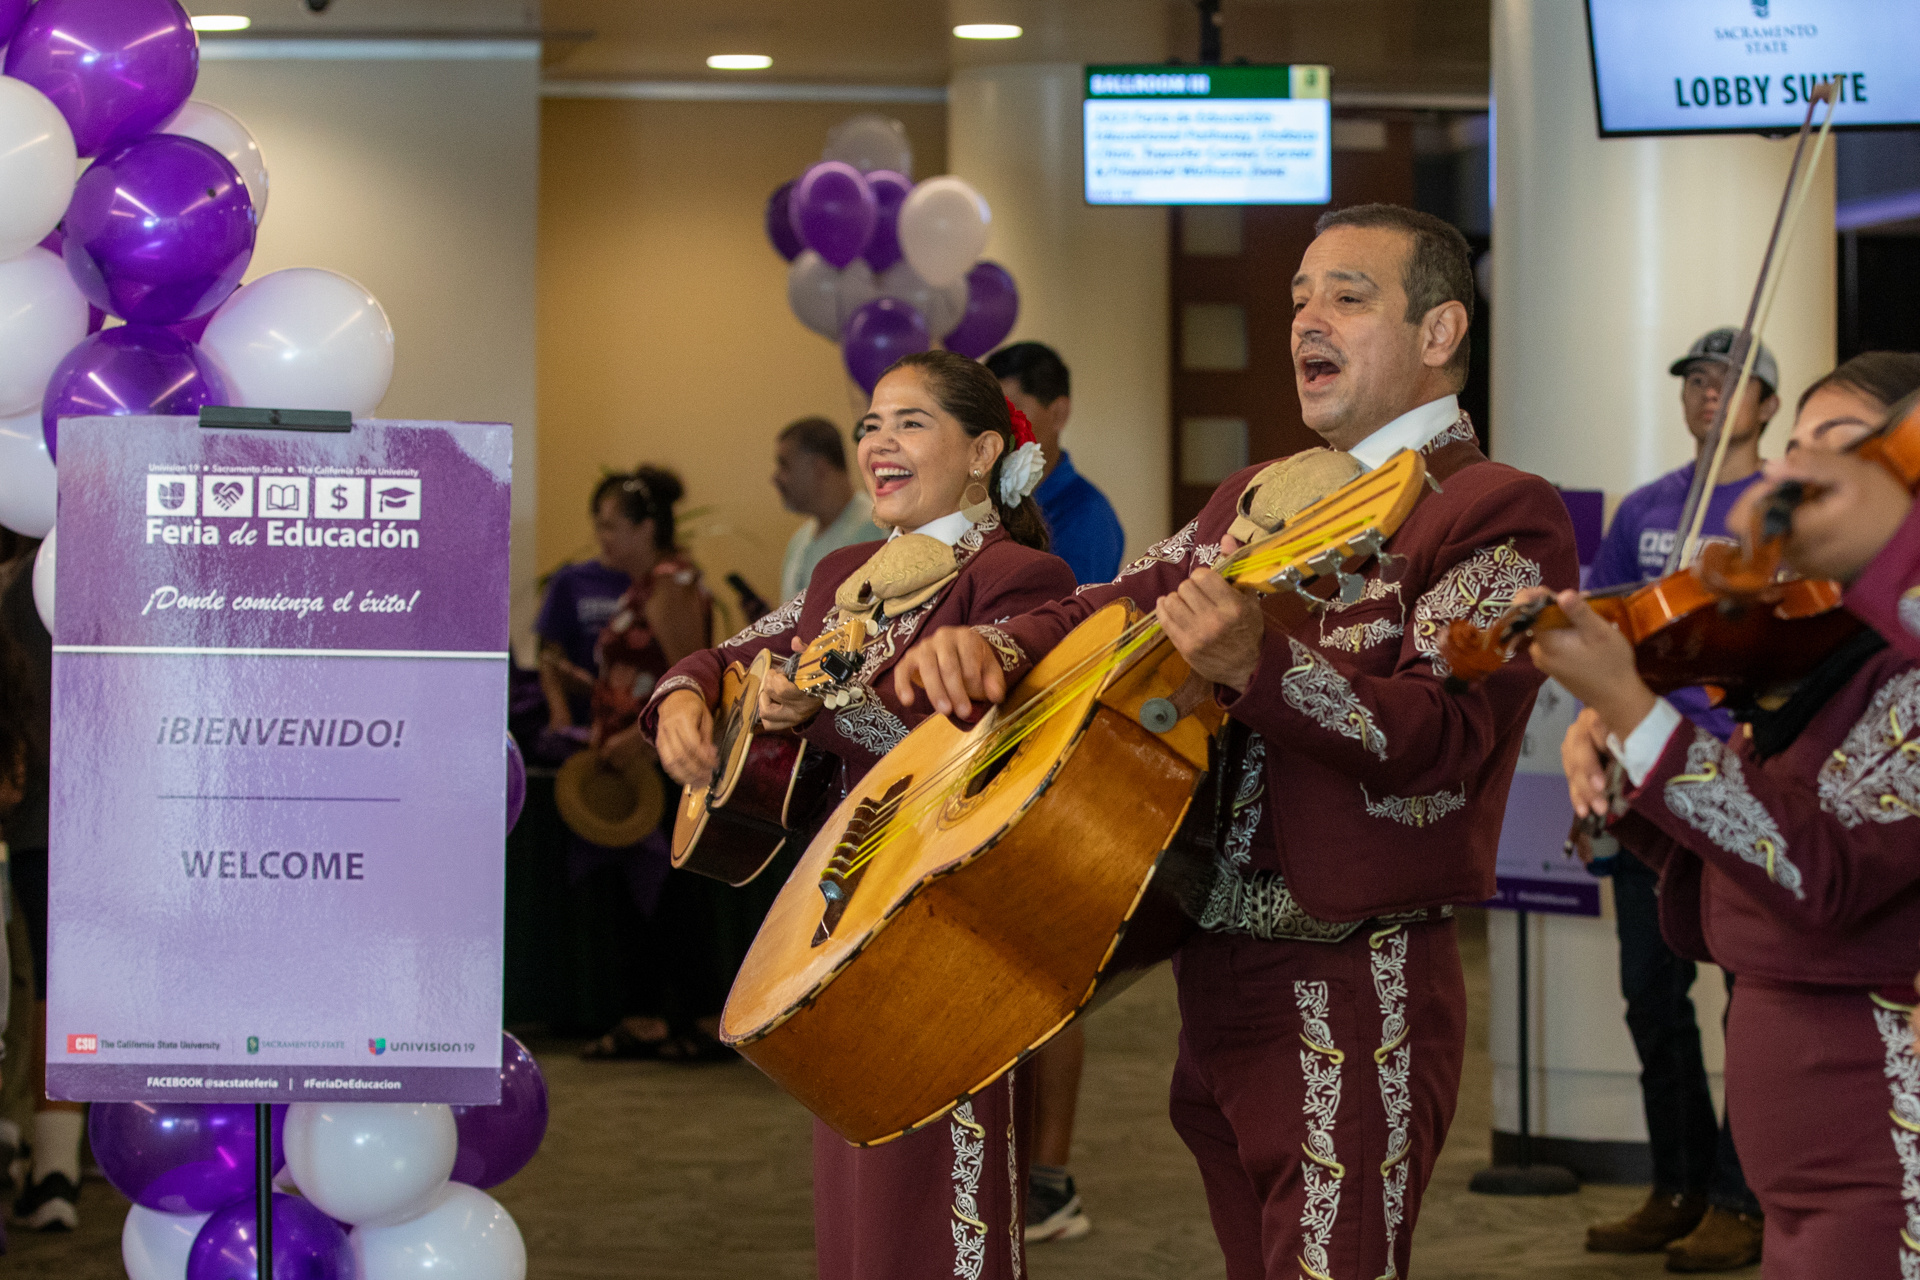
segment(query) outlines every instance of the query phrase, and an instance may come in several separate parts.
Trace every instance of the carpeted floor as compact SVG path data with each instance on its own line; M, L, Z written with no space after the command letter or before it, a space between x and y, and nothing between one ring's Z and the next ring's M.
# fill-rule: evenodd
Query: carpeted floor
M532 1277L780 1280L813 1276L808 1178L809 1117L756 1072L740 1064L700 1068L581 1064L570 1042L535 1042L553 1097L553 1121L545 1146L527 1170L496 1192L526 1234ZM1171 976L1162 969L1089 1022L1089 1054L1073 1168L1096 1229L1082 1240L1036 1248L1029 1269L1036 1280L1223 1280L1224 1268L1210 1231L1199 1181L1164 1112L1177 1023ZM1574 1196L1542 1200L1490 1199L1467 1193L1470 1174L1486 1162L1491 1109L1485 1023L1487 987L1485 933L1477 918L1462 922L1472 1022L1460 1110L1417 1229L1414 1269L1423 1280L1491 1280L1503 1277L1649 1277L1665 1274L1659 1255L1621 1258L1587 1254L1580 1247L1585 1224L1627 1212L1642 1200L1645 1188L1591 1187ZM93 1179L83 1190L81 1231L65 1236L15 1236L1 1269L22 1277L98 1280L121 1276L117 1236L126 1205L108 1185Z

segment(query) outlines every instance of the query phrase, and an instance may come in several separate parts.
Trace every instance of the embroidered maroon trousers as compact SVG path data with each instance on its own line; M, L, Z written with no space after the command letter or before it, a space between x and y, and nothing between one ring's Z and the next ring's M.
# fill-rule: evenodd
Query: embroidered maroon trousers
M1728 1017L1726 1081L1729 1109L1743 1168L1765 1214L1762 1270L1767 1280L1814 1280L1843 1275L1852 1280L1895 1280L1920 1273L1920 1068L1904 1009L1863 989L1795 985L1742 974Z
M1466 1003L1454 923L1451 919L1382 929L1365 926L1340 943L1272 941L1215 933L1197 936L1175 959L1183 1026L1169 1105L1173 1122L1198 1162L1230 1280L1406 1276L1417 1209L1455 1110L1464 1050Z
M1025 1270L1023 1233L1034 1097L1027 1073L1017 1071L991 1085L948 1116L902 1138L869 1149L852 1146L817 1119L814 1123L813 1157L816 1248L820 1280L1022 1280Z

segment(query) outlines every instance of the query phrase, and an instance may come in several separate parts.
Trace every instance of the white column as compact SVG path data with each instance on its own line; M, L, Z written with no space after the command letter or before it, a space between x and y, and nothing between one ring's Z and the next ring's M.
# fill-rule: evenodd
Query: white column
M1019 21L1028 35L1010 42L954 42L956 69L948 102L949 169L978 188L992 208L992 231L985 255L1009 268L1021 293L1021 313L1010 340L1036 340L1056 348L1072 369L1074 413L1064 441L1079 469L1111 499L1126 531L1129 556L1168 533L1170 455L1167 214L1164 208L1091 207L1083 201L1081 108L1083 67L1088 62L1159 62L1166 54L1165 6L1145 0L994 4L992 14L976 14L967 0L954 0L951 20Z
M1569 487L1604 489L1616 497L1685 462L1692 452L1668 367L1700 333L1743 317L1790 163L1793 142L1741 137L1601 140L1598 134L1581 0L1495 0L1493 9L1494 189L1492 426L1495 457ZM1534 1133L1553 1137L1605 1141L1645 1141L1636 1056L1625 1028L1612 920L1533 917L1532 992ZM1777 453L1800 390L1835 364L1835 310L1832 151L1828 151L1794 242L1776 265L1782 282L1764 339L1780 360L1783 408L1767 436ZM1495 912L1490 937L1494 981L1491 1015L1496 1127L1511 1132L1517 1123L1515 936L1511 915ZM1709 1069L1717 1074L1721 1056L1719 974L1709 968L1694 988Z

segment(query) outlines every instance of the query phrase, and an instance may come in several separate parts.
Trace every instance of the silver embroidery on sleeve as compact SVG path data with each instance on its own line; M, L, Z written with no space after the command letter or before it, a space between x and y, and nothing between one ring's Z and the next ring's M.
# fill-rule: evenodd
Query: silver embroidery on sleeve
M883 756L907 736L908 728L875 696L867 696L834 713L834 725L839 734L876 756Z
M1372 976L1382 1019L1380 1046L1373 1053L1387 1126L1386 1156L1381 1165L1387 1268L1380 1280L1399 1277L1395 1255L1398 1233L1405 1216L1405 1199L1409 1178L1411 1092L1410 1087L1411 1048L1406 1013L1408 936L1400 925L1375 932L1370 939Z
M662 681L654 688L650 702L657 703L669 694L679 689L688 689L705 697L704 690L697 679L686 675L671 677Z
M1296 639L1288 637L1294 664L1281 677L1281 692L1286 703L1325 729L1357 741L1369 752L1382 761L1387 760L1387 739L1375 722L1372 713L1359 699L1348 682L1324 657Z
M735 646L757 638L772 638L792 629L798 621L805 602L806 593L804 589L794 598L747 627L723 643L722 647Z
M972 628L983 637L994 651L1005 671L1011 671L1026 661L1025 651L1012 637L998 626L988 625L979 625Z
M1897 603L1897 617L1904 628L1913 635L1920 636L1920 587L1911 587L1904 592Z
M1900 1233L1899 1254L1902 1280L1920 1280L1920 1059L1913 1053L1913 1032L1908 1019L1909 1008L1870 994L1875 1024L1885 1051L1884 1074L1890 1094L1891 1140L1901 1167L1901 1193L1906 1221Z
M1434 675L1444 677L1451 671L1439 654L1439 644L1452 620L1465 619L1477 627L1489 626L1511 605L1514 595L1525 588L1542 585L1541 567L1518 552L1511 540L1499 546L1484 548L1451 567L1415 604L1413 618L1415 648L1430 659Z
M1458 787L1422 796L1403 797L1388 796L1376 801L1361 787L1365 810L1370 816L1388 819L1418 828L1439 820L1466 807L1466 788L1463 782Z
M985 1128L975 1121L971 1100L955 1108L950 1117L950 1134L953 1147L952 1186L953 1195L951 1231L955 1252L953 1275L964 1280L978 1280L983 1271L989 1230L981 1216L979 1194L985 1154Z
M1403 626L1399 621L1388 618L1378 618L1359 623L1327 630L1325 626L1326 613L1321 613L1321 647L1356 654L1367 648L1399 639L1403 636Z
M1664 802L1670 811L1725 850L1764 870L1770 879L1804 901L1802 873L1787 857L1787 843L1771 815L1746 787L1742 767L1736 755L1712 735L1696 728L1694 740L1688 747L1684 773L1670 778L1664 786Z
M1341 1097L1344 1053L1336 1047L1329 1023L1329 987L1325 981L1295 980L1294 993L1302 1024L1300 1060L1303 1084L1303 1106L1307 1136L1302 1145L1302 1171L1305 1194L1300 1223L1302 1246L1298 1261L1303 1273L1312 1280L1332 1280L1332 1263L1328 1252L1338 1215L1341 1187L1346 1171L1336 1156L1335 1129Z
M1883 684L1840 748L1834 751L1817 775L1821 807L1850 829L1867 822L1889 823L1920 814L1920 691L1920 670L1906 672Z
M1194 544L1198 522L1196 518L1171 536L1151 546L1138 558L1124 567L1115 579L1115 583L1144 571L1157 564L1183 565L1190 557L1195 565L1212 566L1219 557L1219 547L1214 544ZM1076 589L1076 594L1111 584L1099 583L1088 583Z

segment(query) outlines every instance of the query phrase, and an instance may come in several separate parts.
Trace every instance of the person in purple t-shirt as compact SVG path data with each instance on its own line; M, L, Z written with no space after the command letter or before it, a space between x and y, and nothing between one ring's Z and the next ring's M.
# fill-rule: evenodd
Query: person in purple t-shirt
M595 678L595 648L602 631L617 611L632 582L628 574L608 563L611 543L622 527L620 487L628 476L610 473L595 488L590 505L600 557L561 566L552 574L534 629L540 641L541 681L548 700L551 727L558 729L586 723L590 717L588 703Z
M1589 1227L1586 1248L1596 1252L1669 1252L1672 1270L1717 1271L1748 1265L1760 1256L1761 1211L1743 1176L1728 1125L1717 1125L1690 994L1696 966L1670 949L1660 934L1655 891L1657 876L1624 847L1618 856L1603 860L1613 875L1622 993L1627 1001L1626 1019L1642 1064L1641 1087L1653 1163L1654 1187L1645 1205L1626 1218ZM1589 590L1664 577L1669 555L1687 531L1679 526L1696 466L1711 464L1705 444L1729 374L1736 330L1722 327L1702 336L1669 370L1683 380L1681 398L1687 428L1701 447L1701 457L1631 493L1621 502L1590 573ZM1760 469L1759 439L1779 407L1777 363L1763 344L1755 361L1753 382L1726 426L1730 435L1718 481L1709 496L1701 541L1731 541L1726 516ZM1668 696L1675 708L1724 740L1736 727L1728 712L1711 706L1703 689L1684 689ZM1602 859L1591 869L1604 874Z

